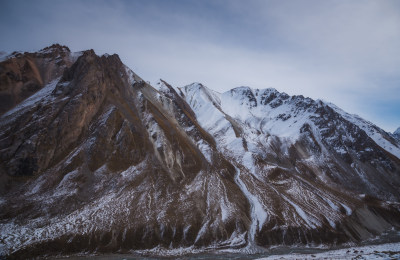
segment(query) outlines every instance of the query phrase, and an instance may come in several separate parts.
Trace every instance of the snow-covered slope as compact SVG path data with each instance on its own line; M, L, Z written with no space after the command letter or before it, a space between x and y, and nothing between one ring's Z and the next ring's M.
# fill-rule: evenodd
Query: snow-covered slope
M380 128L372 123L367 121L356 115L352 115L346 112L339 108L335 105L331 103L328 103L330 107L331 107L344 118L350 122L357 126L361 129L381 147L398 158L400 158L400 143L393 139L390 135Z
M300 136L300 129L306 124L314 124L314 118L320 116L319 109L329 106L335 110L343 119L348 121L361 129L380 146L388 152L400 159L400 145L384 131L375 125L355 115L350 115L331 103L327 103L319 100L316 101L300 96L289 97L286 93L280 93L274 89L252 89L248 87L242 87L236 88L221 94L213 91L197 83L182 88L187 101L196 112L199 121L208 129L208 125L213 125L220 120L221 115L224 114L240 121L252 128L271 135L285 139L289 139L294 143ZM220 111L215 113L215 108Z

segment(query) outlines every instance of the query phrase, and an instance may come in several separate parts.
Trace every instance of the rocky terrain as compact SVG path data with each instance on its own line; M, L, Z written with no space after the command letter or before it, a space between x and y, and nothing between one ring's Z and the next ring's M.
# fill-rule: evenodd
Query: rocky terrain
M224 93L216 93L198 82L178 89L162 81L152 87L123 64L117 55L96 55L93 50L73 54L66 46L54 45L35 53L13 53L0 62L0 255L12 258L40 255L65 255L79 253L127 253L137 250L153 250L157 252L195 252L219 249L232 249L253 253L273 245L335 245L351 241L358 242L400 226L400 143L396 136L357 116L348 114L332 104L299 96L290 96L273 89L236 88Z

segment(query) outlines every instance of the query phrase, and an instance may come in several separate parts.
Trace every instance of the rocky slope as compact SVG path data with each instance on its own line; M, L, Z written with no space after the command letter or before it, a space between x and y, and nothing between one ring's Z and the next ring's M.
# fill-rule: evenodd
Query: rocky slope
M151 250L156 253L196 251L229 248L251 252L276 244L331 244L362 240L399 225L400 173L399 142L379 128L330 104L298 96L291 97L274 89L258 90L240 87L219 95L200 84L193 84L177 90L163 81L152 87L124 65L117 55L97 56L92 50L72 54L67 47L54 45L36 53L14 54L0 64L2 98L12 100L4 106L0 120L0 255L18 258L25 256L99 252L130 252L134 250ZM28 64L28 70L14 64Z

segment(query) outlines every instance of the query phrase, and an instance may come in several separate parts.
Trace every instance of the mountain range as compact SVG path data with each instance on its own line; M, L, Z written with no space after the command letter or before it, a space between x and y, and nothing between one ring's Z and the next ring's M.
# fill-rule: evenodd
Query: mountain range
M273 88L259 89L241 86L220 94L197 82L183 87L172 86L163 80L152 86L123 64L117 55L98 55L92 50L73 53L67 47L56 44L34 53L15 52L1 59L0 67L0 255L9 258L90 253L119 253L148 252L161 255L221 250L254 253L278 245L335 246L350 242L360 242L400 226L400 129L391 134L358 116L347 113L331 103L301 96L290 96Z

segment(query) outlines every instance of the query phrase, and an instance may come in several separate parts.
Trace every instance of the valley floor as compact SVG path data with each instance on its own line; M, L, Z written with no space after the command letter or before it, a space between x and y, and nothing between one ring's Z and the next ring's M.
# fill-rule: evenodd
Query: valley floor
M196 260L209 260L214 259L223 260L232 259L243 260L247 259L266 260L279 260L310 259L400 259L400 232L393 231L385 235L366 242L366 244L359 246L355 246L332 250L329 250L324 247L278 247L255 254L247 254L243 249L235 250L225 250L203 253L187 250L181 250L180 252L173 250L166 254L153 254L156 252L137 252L133 254L87 255L63 257L57 259L72 260L92 259L95 260L116 260L129 259L142 260L165 259Z
M326 252L311 254L295 254L275 255L263 258L259 258L258 260L269 260L280 259L284 260L301 259L400 259L400 243L390 243L386 244L378 245L373 245L358 247L352 247L343 249L326 251Z
M306 251L315 251L320 253L295 253L281 254L266 256L267 254L248 255L240 253L236 254L232 253L197 254L193 255L176 256L162 257L161 259L176 259L187 260L191 259L195 260L206 259L208 260L213 259L246 259L269 260L283 260L306 259L400 259L400 242L395 243L389 243L377 245L372 245L355 247L343 248L345 249L332 250L321 252L321 249L310 249ZM159 257L147 257L131 255L104 255L100 256L91 256L72 257L64 258L69 260L93 259L99 260L120 259L136 259L147 260L160 259Z

